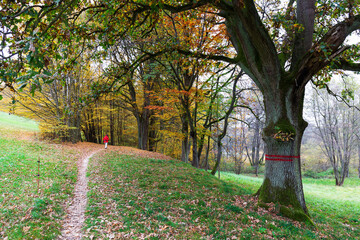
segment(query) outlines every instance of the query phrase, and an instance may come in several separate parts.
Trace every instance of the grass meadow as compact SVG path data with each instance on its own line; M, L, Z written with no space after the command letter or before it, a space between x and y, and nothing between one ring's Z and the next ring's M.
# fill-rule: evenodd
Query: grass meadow
M37 131L38 128L35 122L11 115L0 113L0 239L56 239L60 232L62 225L61 220L65 214L64 210L66 202L71 195L77 175L76 161L73 156L75 152L62 149L55 145L46 144L39 141L17 140L18 137L26 135L31 131ZM38 187L38 173L40 173L39 180L39 190Z
M196 169L178 160L163 160L143 158L102 151L90 159L87 175L89 179L88 203L84 229L84 239L360 239L360 180L355 178L345 179L345 187L335 187L333 179L320 179L304 178L304 188L308 207L315 226L286 219L278 214L275 205L266 210L257 206L255 197L251 195L258 189L262 182L261 178L243 175L238 175L222 172L220 180L204 171ZM36 140L38 128L36 123L0 112L0 239L11 240L16 239L55 239L59 236L67 202L72 195L77 173L76 161L79 154L76 150L70 150L57 144L50 144ZM40 187L38 192L37 178L40 158ZM29 140L26 136L33 136Z
M359 225L360 210L359 205L359 181L355 179L351 182L351 186L339 188L330 185L330 180L321 180L305 179L305 191L308 205L315 227L306 224L291 221L278 215L274 212L257 207L256 200L251 194L255 192L262 183L262 178L222 173L221 180L203 171L195 169L188 165L176 160L171 161L139 158L112 153L105 155L99 155L91 159L91 165L89 173L90 183L89 203L87 211L86 231L87 235L86 239L141 239L145 238L150 239L356 239L360 236Z
M341 187L335 186L335 180L328 178L321 179L303 178L303 182L305 197L309 211L318 231L323 231L326 236L331 239L360 239L360 178L346 178L344 186ZM254 192L259 188L262 182L262 177L257 178L252 176L237 175L230 173L222 173L221 177L225 181L241 186L247 186L247 188Z
M39 131L39 128L38 123L32 120L14 115L8 115L10 114L4 112L0 112L0 126L2 131L18 132L19 131L30 131L35 132Z

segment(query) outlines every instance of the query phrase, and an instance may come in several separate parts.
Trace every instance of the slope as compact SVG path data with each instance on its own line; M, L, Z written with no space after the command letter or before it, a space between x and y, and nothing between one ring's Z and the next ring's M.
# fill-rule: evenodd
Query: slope
M98 238L103 239L280 239L286 236L290 239L313 239L325 235L309 226L291 221L276 214L276 206L269 206L268 210L256 207L256 200L245 188L219 180L208 173L194 168L182 162L175 160L161 160L122 155L115 151L98 154L90 160L89 175L89 202L87 210L86 231L86 239Z

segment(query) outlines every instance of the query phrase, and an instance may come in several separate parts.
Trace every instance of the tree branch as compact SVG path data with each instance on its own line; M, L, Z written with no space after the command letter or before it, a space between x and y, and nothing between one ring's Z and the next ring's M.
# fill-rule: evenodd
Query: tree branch
M339 69L351 71L359 71L360 73L360 63L356 63L349 61L346 60L342 58L339 61L334 64L333 68L335 69Z
M168 4L164 4L163 7L165 9L173 13L176 13L185 11L197 8L205 5L210 3L212 1L206 0L201 0L199 1L183 5L177 6L173 6ZM159 6L161 7L160 3Z
M342 46L347 36L348 36L354 31L360 28L360 14L350 19L347 19L339 23L334 26L314 45L300 62L301 62L298 66L297 71L295 69L296 79L300 81L297 82L299 86L303 86L310 81L312 76L313 76L330 63L332 59L336 58L346 50L348 49L348 46Z
M238 56L234 58L230 58L225 56L217 55L209 55L197 52L193 52L177 48L176 51L177 51L181 54L189 56L197 57L197 58L214 60L218 61L222 61L234 64L238 64L240 59L240 57Z

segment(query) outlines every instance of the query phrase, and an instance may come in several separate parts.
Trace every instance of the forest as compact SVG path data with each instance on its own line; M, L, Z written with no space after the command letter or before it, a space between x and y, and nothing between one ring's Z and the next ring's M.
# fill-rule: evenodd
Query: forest
M304 197L302 176L317 178L329 176L338 187L344 185L348 177L360 177L360 140L359 57L360 6L358 1L300 0L281 1L243 0L164 0L160 1L86 0L34 0L14 1L2 0L0 4L0 109L5 112L33 119L40 123L41 139L59 142L82 142L101 143L107 133L113 146L127 146L163 154L209 172L213 175L223 172L244 173L265 176L257 192L259 204L278 203L282 214L290 218L302 221L311 221Z

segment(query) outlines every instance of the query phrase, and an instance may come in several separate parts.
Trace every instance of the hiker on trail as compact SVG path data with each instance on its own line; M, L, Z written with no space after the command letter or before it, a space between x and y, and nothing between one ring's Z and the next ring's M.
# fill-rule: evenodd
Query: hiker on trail
M109 139L108 135L106 134L104 138L103 137L103 141L105 144L105 149L107 149L107 147Z

